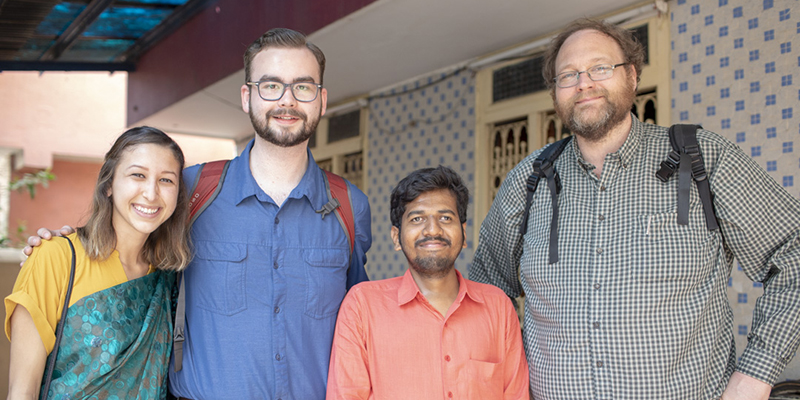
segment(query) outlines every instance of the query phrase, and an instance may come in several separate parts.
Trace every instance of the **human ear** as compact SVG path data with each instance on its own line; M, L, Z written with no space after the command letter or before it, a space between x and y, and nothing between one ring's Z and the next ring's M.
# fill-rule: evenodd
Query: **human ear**
M250 88L247 84L243 84L240 89L241 93L241 103L242 109L244 112L249 114L250 110Z
M392 225L391 231L391 235L394 246L395 251L399 251L403 249L402 248L400 242L400 236L399 238L400 231L397 227L393 226Z

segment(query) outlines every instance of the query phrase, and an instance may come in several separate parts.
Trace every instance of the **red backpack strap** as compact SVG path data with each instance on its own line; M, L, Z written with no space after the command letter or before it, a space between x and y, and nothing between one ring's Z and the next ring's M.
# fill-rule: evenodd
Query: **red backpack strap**
M329 200L338 200L339 206L334 211L347 236L349 242L351 256L354 249L355 237L354 215L351 202L350 188L345 180L340 176L328 171L324 171L326 189Z
M218 160L201 165L192 187L189 203L190 212L189 221L190 226L213 201L219 193L229 165L230 160ZM173 338L173 354L174 368L176 372L182 370L183 343L185 339L185 284L181 271L178 275L179 286L178 296L176 304Z
M189 202L190 214L190 226L199 216L217 196L222 187L221 183L224 179L230 162L230 160L219 160L206 163L201 166L193 185Z

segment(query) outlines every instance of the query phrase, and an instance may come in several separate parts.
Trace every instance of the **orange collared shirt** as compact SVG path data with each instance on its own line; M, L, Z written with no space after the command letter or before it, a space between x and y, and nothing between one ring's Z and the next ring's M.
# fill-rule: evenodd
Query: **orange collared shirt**
M528 367L522 343L520 326L514 309L508 297L497 287L465 280L458 271L459 291L457 298L444 317L430 305L418 288L410 272L406 271L404 276L380 281L364 282L353 287L345 297L339 313L333 343L327 389L327 399L481 399L529 399Z

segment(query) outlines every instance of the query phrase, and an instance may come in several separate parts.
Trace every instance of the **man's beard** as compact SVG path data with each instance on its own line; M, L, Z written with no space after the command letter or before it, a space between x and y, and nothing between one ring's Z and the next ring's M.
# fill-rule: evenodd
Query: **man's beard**
M443 255L438 257L434 256L422 257L424 256L418 256L413 259L409 258L406 254L409 264L412 269L421 275L428 278L441 278L447 275L454 266L455 258L451 259ZM442 237L430 237L418 241L414 244L417 246L426 241L435 240L443 242L450 246L452 245L450 241Z
M271 110L267 112L263 120L259 120L251 108L249 114L251 122L256 132L260 137L268 142L281 147L292 147L301 144L310 138L315 132L321 116L321 112L315 119L309 119L306 114L298 110L290 108L280 108ZM298 132L293 134L288 131L289 128L283 128L270 125L270 122L275 115L289 115L300 119L302 123Z
M554 101L555 111L565 126L574 134L580 136L590 142L598 142L605 138L611 130L623 121L631 111L635 94L634 86L627 84L625 92L612 95L605 89L599 88L578 94L570 99L567 107L562 107L558 101ZM598 114L593 119L590 113L595 110L575 111L575 101L579 97L593 97L598 95L604 96L605 103L597 110Z

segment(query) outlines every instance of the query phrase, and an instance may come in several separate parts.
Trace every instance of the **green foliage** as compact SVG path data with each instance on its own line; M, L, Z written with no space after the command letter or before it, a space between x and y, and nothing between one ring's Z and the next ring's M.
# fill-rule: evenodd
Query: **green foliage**
M0 248L9 247L14 247L19 243L21 248L26 242L27 236L25 232L27 228L27 224L26 221L19 220L18 223L15 234L16 242L11 237L0 235Z
M49 187L49 182L55 180L56 176L48 169L41 170L35 173L26 173L21 178L10 181L10 190L16 190L22 193L26 188L32 200L35 198L37 185L40 185L45 188Z
M18 190L21 194L27 191L31 199L35 198L37 186L41 185L42 187L47 188L50 182L57 178L48 168L34 173L26 173L21 178L10 181L9 190ZM25 231L27 228L25 221L19 221L15 234L17 242L24 244L26 238ZM7 236L0 234L0 247L11 247L15 245L14 240Z

